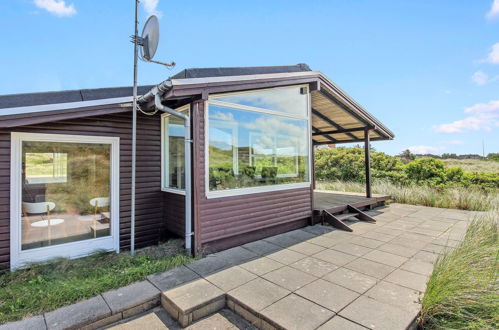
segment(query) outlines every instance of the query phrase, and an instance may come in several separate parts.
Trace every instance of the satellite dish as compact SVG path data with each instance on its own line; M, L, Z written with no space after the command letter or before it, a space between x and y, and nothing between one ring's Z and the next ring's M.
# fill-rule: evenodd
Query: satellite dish
M160 34L159 29L159 24L157 16L151 15L147 20L145 24L141 35L142 41L140 49L142 58L148 61L151 61L155 54L158 46Z

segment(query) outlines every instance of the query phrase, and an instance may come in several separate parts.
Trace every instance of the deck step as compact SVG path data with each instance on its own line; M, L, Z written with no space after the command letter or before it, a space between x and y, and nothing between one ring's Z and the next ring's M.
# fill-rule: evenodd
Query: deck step
M340 214L337 214L334 216L340 220L345 220L353 217L357 217L359 214L360 213L344 213Z

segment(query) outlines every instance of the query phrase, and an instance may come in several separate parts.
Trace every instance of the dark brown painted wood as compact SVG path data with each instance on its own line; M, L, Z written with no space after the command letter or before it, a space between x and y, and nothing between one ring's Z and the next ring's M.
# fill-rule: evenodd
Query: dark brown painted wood
M105 136L120 137L120 249L126 249L130 248L130 228L131 162L131 113L127 112L93 117L79 118L72 118L65 120L11 128L0 128L0 270L9 268L10 228L10 132L19 132ZM137 152L136 229L136 244L138 248L157 243L160 238L160 232L166 228L175 233L183 231L178 224L183 224L183 220L177 221L184 215L178 214L171 209L163 209L163 204L169 206L181 203L170 194L166 194L161 191L160 183L161 171L160 163L161 159L160 120L159 114L154 116L146 116L139 113L137 131ZM171 225L165 225L165 218L171 221ZM180 205L177 209L183 209Z
M305 226L308 222L312 215L312 206L311 191L310 187L262 193L207 199L205 188L205 124L204 120L205 108L205 102L197 102L194 107L194 176L193 180L195 184L194 191L195 243L197 248L210 249L222 249L241 244L245 242L281 232ZM296 225L290 227L291 222Z

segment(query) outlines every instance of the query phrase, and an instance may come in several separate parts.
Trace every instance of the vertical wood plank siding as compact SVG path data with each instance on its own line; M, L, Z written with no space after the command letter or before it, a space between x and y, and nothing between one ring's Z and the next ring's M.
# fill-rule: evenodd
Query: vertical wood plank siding
M10 250L10 235L9 231L10 221L10 131L22 132L103 136L111 136L120 137L120 249L126 249L130 248L130 218L131 174L131 112L126 113L59 121L7 129L0 129L0 269L9 268ZM136 223L136 246L141 247L158 242L160 233L164 229L163 196L160 185L161 158L160 119L159 115L149 116L138 114L137 136Z
M237 245L249 240L254 240L277 232L269 228L281 225L283 231L290 230L290 223L300 221L302 227L312 214L311 188L302 188L246 195L207 199L205 188L205 154L206 150L205 139L205 102L196 102L193 107L194 111L194 175L195 189L194 193L195 203L195 240L198 248L202 245L217 245L224 248Z

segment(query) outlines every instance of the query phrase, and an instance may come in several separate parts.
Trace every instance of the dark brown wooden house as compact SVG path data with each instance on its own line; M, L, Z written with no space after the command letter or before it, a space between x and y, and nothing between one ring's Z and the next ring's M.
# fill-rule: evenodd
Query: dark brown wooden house
M313 145L372 141L392 139L394 134L320 72L311 71L304 63L293 66L199 69L185 70L156 86L144 86L139 89L139 109L137 127L135 246L140 247L156 243L168 232L191 239L193 251L223 249L307 225L313 212ZM58 256L71 257L83 256L99 249L119 251L130 248L132 88L105 88L99 89L0 96L0 269L16 268L28 263ZM190 165L185 163L186 127L191 132L186 144L191 147ZM186 126L185 115L190 119Z

